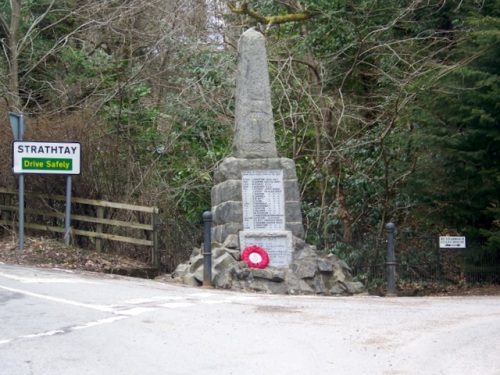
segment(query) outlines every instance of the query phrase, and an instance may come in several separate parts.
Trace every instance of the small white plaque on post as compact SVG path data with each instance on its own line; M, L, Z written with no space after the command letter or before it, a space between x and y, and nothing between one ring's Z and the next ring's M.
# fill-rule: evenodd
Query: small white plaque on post
M241 252L247 247L254 245L258 246L264 249L269 256L269 267L286 268L290 265L292 257L292 233L289 231L241 231L239 235Z
M260 231L279 230L285 230L285 214L283 176L283 170L248 170L242 172L242 192L243 214L243 224L244 230Z
M439 239L439 247L442 248L466 248L466 237L460 236L440 236Z

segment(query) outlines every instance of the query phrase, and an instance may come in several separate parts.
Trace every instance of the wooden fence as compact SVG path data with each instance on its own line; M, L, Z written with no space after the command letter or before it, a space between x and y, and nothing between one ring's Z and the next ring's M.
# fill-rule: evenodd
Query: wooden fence
M158 267L158 245L157 230L158 208L110 202L106 201L77 198L71 197L72 206L77 204L93 206L96 216L90 216L71 214L71 223L80 222L93 224L94 230L84 230L71 228L70 236L78 235L95 239L96 252L102 251L102 240L109 240L151 247L151 262L154 267ZM64 223L65 213L58 210L52 206L43 209L37 208L31 208L27 206L25 210L25 228L58 233L64 233ZM0 188L0 194L4 198L0 203L0 225L11 226L17 225L16 214L18 210L17 201L18 191ZM116 220L105 217L105 208L135 212L141 212L151 215L149 222L145 223L129 220ZM31 197L58 202L60 206L64 206L66 196L29 192L25 191L25 197ZM45 218L51 218L55 221L60 220L61 226L30 222L30 216L41 216ZM141 236L137 235L133 237L128 234L124 236L116 234L117 228L129 228L131 233L146 233Z

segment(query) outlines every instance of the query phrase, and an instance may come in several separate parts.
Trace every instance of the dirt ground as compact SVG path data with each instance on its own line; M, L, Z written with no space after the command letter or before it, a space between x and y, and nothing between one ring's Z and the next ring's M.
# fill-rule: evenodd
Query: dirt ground
M124 275L128 276L146 278L154 278L160 276L158 272L147 264L126 257L104 253L99 253L79 248L69 247L58 241L42 238L26 238L24 251L19 251L17 241L5 238L0 240L0 263L21 265L33 267L67 269ZM500 285L451 285L447 286L428 284L424 285L408 285L398 286L398 295L403 296L496 296L500 295ZM370 294L377 295L385 295L385 290L380 289L376 290L370 290ZM169 277L161 277L162 281L168 281Z
M133 277L152 278L158 276L158 271L154 269L149 265L136 260L116 255L110 254L104 252L100 253L79 248L69 247L58 241L50 239L38 238L26 238L24 248L22 251L18 249L18 244L15 240L0 239L0 262L34 267L67 269L124 275Z
M422 286L416 286L413 284L408 285L397 285L397 295L401 297L413 297L436 296L500 296L500 285L496 284L487 284L469 285L465 284L461 285L449 285L445 286L438 284L429 284ZM369 294L373 295L384 296L387 290L378 288L380 289L369 290Z

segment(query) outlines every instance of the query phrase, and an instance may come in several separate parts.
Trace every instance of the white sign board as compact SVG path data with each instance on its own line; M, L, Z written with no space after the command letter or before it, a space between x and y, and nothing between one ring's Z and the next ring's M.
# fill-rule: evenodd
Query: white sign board
M20 141L14 141L13 146L12 163L13 173L20 174L53 174L76 175L81 173L81 148L80 143L76 142L65 143L61 142Z
M466 248L466 237L458 236L440 236L439 239L439 247L442 248Z
M283 170L249 170L247 171L242 171L242 190L243 212L243 222L244 230L259 231L285 230L284 188L283 185Z

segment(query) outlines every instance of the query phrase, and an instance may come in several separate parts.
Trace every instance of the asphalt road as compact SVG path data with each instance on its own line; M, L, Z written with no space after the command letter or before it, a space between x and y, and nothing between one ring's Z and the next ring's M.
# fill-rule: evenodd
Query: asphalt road
M368 296L344 297L280 296L236 293L218 290L198 289L146 280L55 270L42 270L0 264L0 375L142 374L276 374L430 374L477 375L500 374L500 297L444 297L384 298Z

